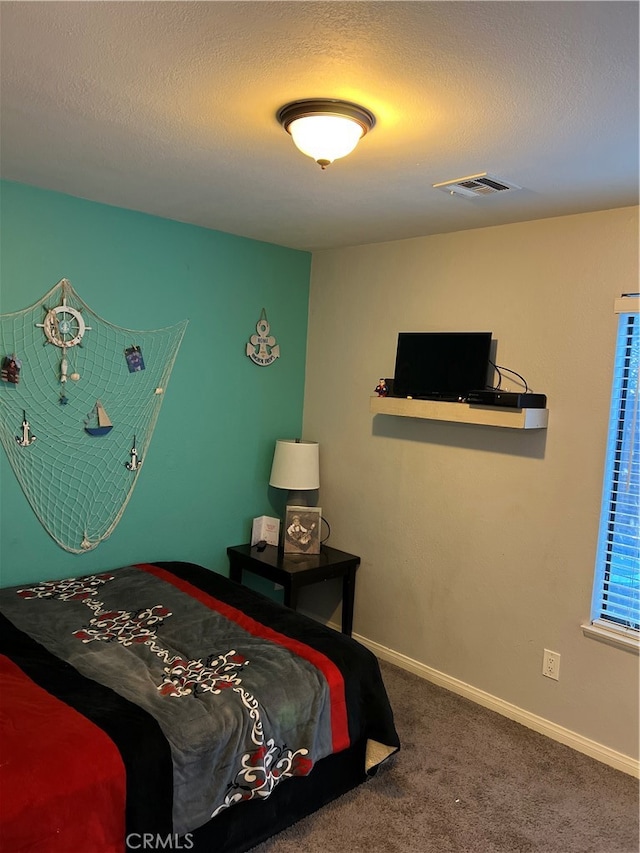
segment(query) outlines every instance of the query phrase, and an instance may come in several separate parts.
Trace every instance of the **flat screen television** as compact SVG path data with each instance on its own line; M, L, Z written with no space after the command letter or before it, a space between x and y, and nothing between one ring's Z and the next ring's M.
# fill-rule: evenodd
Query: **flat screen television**
M487 384L492 332L399 332L398 339L392 396L428 399L454 400L465 399L470 391L484 389Z

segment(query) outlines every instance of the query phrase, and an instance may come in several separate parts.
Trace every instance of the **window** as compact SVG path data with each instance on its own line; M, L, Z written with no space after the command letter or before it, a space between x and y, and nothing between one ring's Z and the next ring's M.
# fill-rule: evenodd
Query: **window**
M619 315L607 447L606 453L602 503L592 608L592 626L618 639L620 643L637 647L640 630L640 391L638 385L640 370L640 297L633 295L616 299L616 311Z

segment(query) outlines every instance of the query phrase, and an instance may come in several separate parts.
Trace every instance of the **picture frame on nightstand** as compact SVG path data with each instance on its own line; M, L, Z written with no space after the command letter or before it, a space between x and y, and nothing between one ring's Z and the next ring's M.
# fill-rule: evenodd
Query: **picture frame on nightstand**
M295 506L290 504L286 509L283 533L283 552L291 554L320 554L320 535L322 515L321 507Z

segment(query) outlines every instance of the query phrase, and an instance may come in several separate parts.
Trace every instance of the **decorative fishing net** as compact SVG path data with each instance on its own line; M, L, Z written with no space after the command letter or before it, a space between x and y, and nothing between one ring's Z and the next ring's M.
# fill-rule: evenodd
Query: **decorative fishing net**
M76 554L92 550L112 533L124 512L141 471L175 361L188 321L160 330L135 331L115 326L96 315L79 297L68 280L62 279L36 304L15 313L0 315L0 359L2 366L0 389L0 440L25 495L46 531L64 549Z

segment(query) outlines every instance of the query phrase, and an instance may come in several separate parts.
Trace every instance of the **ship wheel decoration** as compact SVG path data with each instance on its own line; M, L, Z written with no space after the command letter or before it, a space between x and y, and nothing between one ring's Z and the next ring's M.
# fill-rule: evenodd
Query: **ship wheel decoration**
M44 322L35 325L44 329L47 342L62 348L69 348L81 343L85 332L92 329L86 325L80 311L71 307L66 304L66 297L63 297L61 305L48 310Z
M273 363L280 355L280 347L276 343L276 338L269 334L270 328L264 307L256 327L257 334L252 335L249 341L246 345L246 355L256 364L260 366L267 366Z
M64 384L67 380L69 364L64 351L82 343L85 332L92 329L85 322L80 311L67 305L67 300L64 289L66 280L62 280L63 293L60 305L47 310L43 323L36 323L36 327L43 328L46 339L45 344L49 343L62 349L63 353L60 363L59 381ZM70 378L77 381L80 377L78 372L72 372ZM60 403L64 405L68 402L66 395L61 395Z

